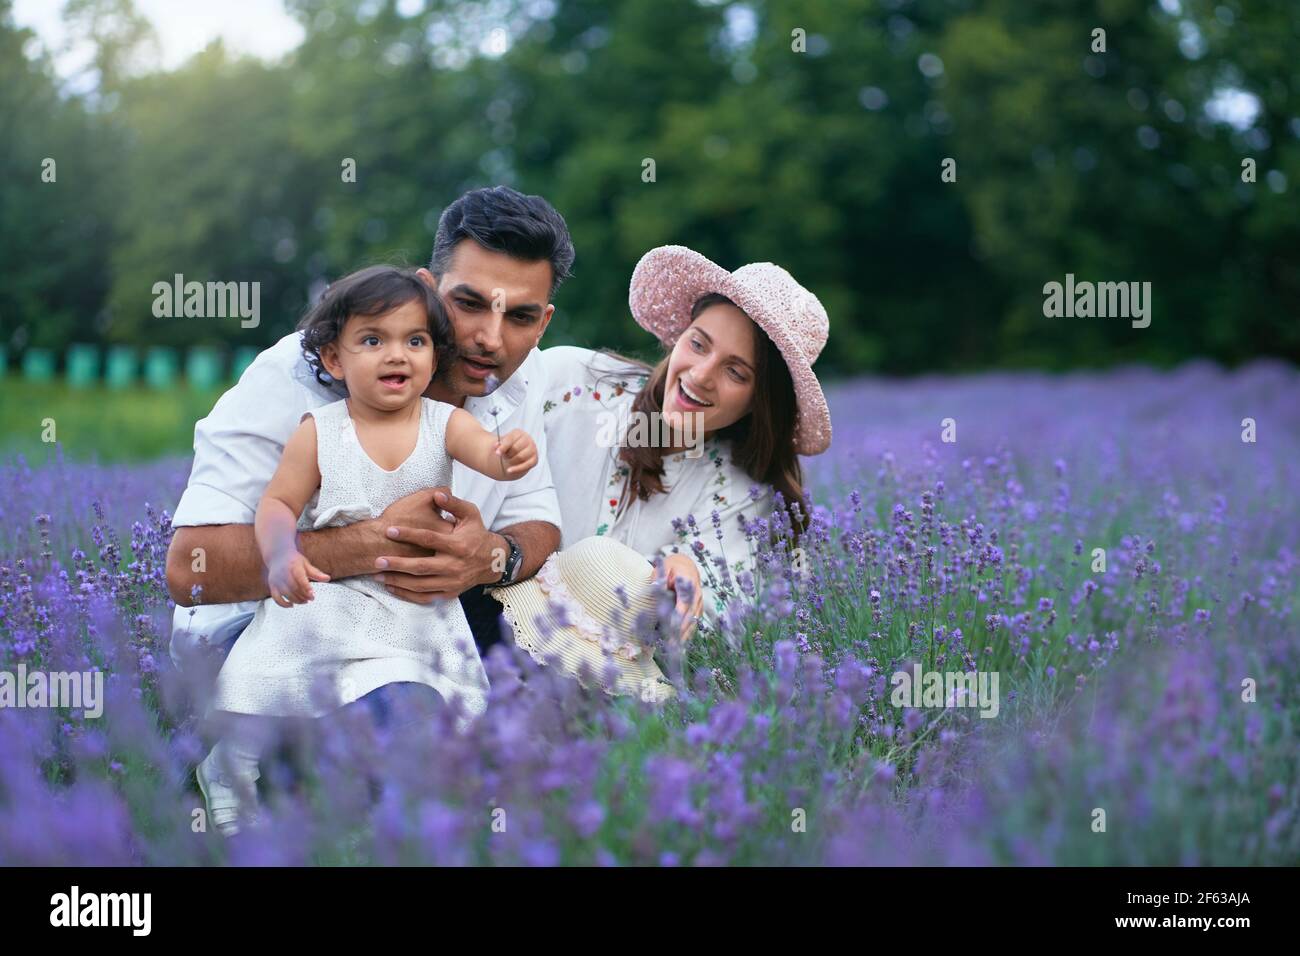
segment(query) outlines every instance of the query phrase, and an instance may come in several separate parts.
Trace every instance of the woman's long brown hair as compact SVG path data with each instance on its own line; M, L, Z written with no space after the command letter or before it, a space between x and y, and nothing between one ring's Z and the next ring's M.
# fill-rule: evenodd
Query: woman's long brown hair
M754 393L749 413L731 425L714 433L732 444L731 460L757 482L770 486L782 496L796 542L807 526L808 512L802 484L802 473L793 440L796 418L796 404L792 378L783 356L765 332L751 320L756 352ZM665 490L663 484L665 447L630 447L624 444L618 456L630 469L621 497L620 512L630 501L629 490L642 500ZM670 352L654 366L608 350L601 350L649 375L646 383L633 402L632 410L647 415L662 414ZM713 304L735 305L721 294L709 294L696 301L691 311L691 322Z

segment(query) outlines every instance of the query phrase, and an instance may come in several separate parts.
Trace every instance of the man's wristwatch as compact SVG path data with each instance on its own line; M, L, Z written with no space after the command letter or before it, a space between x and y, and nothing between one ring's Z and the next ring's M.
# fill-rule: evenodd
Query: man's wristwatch
M501 586L513 583L521 567L523 555L516 541L510 535L500 534L510 548L506 560L504 573L496 585Z

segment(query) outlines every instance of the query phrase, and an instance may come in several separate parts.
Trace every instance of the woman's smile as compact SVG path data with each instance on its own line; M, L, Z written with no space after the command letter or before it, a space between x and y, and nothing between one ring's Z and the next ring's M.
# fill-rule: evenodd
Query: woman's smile
M678 376L676 393L679 405L685 410L694 410L712 407L714 403L705 399L698 388L692 388L689 382L684 377Z

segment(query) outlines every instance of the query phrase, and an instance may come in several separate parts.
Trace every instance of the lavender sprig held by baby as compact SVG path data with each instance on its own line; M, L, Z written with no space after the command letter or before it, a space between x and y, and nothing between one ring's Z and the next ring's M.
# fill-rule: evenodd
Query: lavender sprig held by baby
M494 374L489 373L485 380L486 389L485 394L489 395L495 392L500 385L500 381ZM490 411L494 421L495 429L499 444L501 438L499 428L499 422L498 417L500 410L498 406L494 405ZM505 468L505 463L503 459L502 463L503 473Z

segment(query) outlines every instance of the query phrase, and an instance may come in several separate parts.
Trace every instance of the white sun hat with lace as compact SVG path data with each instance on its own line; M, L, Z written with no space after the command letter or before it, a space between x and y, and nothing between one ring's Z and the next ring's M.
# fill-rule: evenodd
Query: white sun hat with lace
M632 695L657 704L675 695L675 690L655 662L649 642L658 630L663 581L656 582L655 567L631 547L605 536L592 536L550 556L534 578L506 586L485 589L501 604L514 635L514 642L542 665L558 667L569 676L597 683L609 695Z

